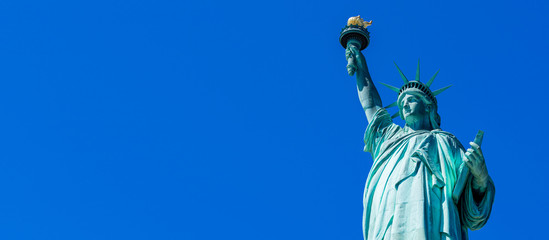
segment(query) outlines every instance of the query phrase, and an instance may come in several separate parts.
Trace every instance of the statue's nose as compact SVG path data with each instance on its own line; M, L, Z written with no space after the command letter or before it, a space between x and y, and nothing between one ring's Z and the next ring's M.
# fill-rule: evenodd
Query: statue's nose
M406 100L403 105L403 107L405 110L409 110L410 109L409 104Z

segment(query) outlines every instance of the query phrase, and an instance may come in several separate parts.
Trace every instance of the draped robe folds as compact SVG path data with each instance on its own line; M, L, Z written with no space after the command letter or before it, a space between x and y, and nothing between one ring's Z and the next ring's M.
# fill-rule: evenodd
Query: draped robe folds
M365 240L382 239L448 239L457 240L468 239L468 228L475 230L483 227L489 217L495 193L494 183L489 178L486 192L481 196L474 196L472 186L472 177L468 174L464 160L466 151L456 137L439 129L430 131L424 130L415 131L395 125L385 109L380 109L375 114L365 133L365 146L364 150L371 153L374 161L366 182L364 197L363 231Z

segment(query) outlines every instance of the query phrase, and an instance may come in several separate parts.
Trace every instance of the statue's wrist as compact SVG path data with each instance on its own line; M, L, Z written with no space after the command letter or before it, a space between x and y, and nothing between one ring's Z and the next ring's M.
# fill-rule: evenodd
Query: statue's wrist
M356 61L356 63L357 67L361 69L365 69L366 68L365 59L361 52L357 53L355 57Z
M486 173L482 173L484 174L480 174L480 176L473 176L473 187L476 189L484 190L487 186L488 182L488 174Z

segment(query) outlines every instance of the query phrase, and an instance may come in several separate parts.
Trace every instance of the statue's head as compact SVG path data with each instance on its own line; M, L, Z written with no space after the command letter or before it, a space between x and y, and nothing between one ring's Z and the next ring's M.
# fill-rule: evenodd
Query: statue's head
M448 86L432 92L429 87L433 82L438 72L426 83L419 82L419 62L416 75L416 80L411 80L409 81L398 67L397 68L404 82L403 86L399 88L382 83L384 85L388 87L392 90L398 93L398 101L388 106L398 106L399 110L398 114L393 115L393 117L399 116L409 125L417 121L428 120L433 129L439 129L441 122L440 116L437 112L438 106L436 96L451 86Z
M397 101L397 105L399 109L399 115L404 121L405 119L407 125L413 124L415 122L422 121L423 119L427 119L433 129L440 129L440 117L437 112L437 108L436 99L434 102L429 96L429 95L419 89L414 88L410 88L400 94Z

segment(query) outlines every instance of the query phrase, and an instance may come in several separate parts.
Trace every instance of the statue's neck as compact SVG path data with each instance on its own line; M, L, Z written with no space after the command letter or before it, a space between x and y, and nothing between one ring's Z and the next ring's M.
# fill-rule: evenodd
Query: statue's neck
M411 130L413 131L424 130L430 131L434 129L433 128L428 118L423 118L416 121L410 121L406 122L406 126Z

